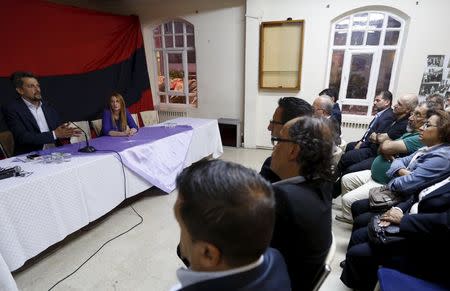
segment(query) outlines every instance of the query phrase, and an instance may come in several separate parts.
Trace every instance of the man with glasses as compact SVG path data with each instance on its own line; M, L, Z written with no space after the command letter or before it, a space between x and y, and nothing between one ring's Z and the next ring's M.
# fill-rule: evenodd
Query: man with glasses
M333 88L326 88L319 93L319 96L327 95L328 96L332 99L333 107L331 116L336 120L337 120L339 124L339 128L341 126L342 116L342 115L338 102L337 102L339 98L339 94L337 90Z
M316 98L313 103L314 116L319 118L323 118L329 121L329 125L333 131L334 137L334 142L337 147L341 144L341 131L340 122L333 115L333 105L332 98L327 95L321 95Z
M311 290L313 286L313 280L322 266L332 241L331 232L331 182L327 181L331 171L330 165L333 145L331 130L324 120L307 116L303 116L287 122L280 131L279 136L271 138L274 145L271 163L271 169L282 180L272 184L274 188L276 205L276 215L275 226L271 246L279 250L284 257L287 264L293 290Z
M302 116L310 116L314 113L311 105L303 99L294 97L283 97L278 100L278 106L274 112L272 118L269 122L267 129L271 132L271 137L279 137L280 131L284 124L288 121L294 118ZM270 165L271 161L271 157L268 157L263 164L261 168L260 173L265 179L272 183L280 180L280 178L271 170Z
M386 176L386 172L395 158L408 155L416 151L423 146L419 136L419 130L425 122L428 112L435 109L435 104L430 102L422 102L414 111L409 118L408 128L408 132L398 139L393 141L389 140L385 140L380 146L379 151L379 155L374 159L370 170L365 170L347 174L342 177L342 213L337 215L335 219L342 222L349 223L353 222L351 210L352 204L360 200L368 198L368 193L371 188L387 184L391 179Z
M68 138L80 134L79 130L70 127L66 124L62 124L56 111L46 103L42 101L40 85L35 75L28 72L16 72L11 77L14 86L20 97L8 105L4 109L4 113L7 125L14 136L15 146L15 155L26 153L53 146L57 143L59 138Z
M346 174L370 169L373 161L377 155L380 143L386 140L394 140L400 138L406 131L409 116L417 105L418 101L417 95L413 94L405 94L399 98L393 110L390 108L384 109L378 113L361 141L357 144L353 150L349 150L352 146L350 142L350 147L347 145L346 151L342 156L337 167L337 172L341 177ZM381 110L380 104L391 104L382 98L384 95L392 97L388 91L376 96L374 104L377 110ZM335 185L335 190L334 197L341 195L340 183L338 179ZM382 118L388 113L394 117L393 119ZM379 123L384 123L389 121L385 127L380 127Z
M362 213L356 218L348 248L341 278L342 282L348 287L363 290L373 290L377 280L377 272L379 265L390 267L407 272L422 278L444 279L448 283L448 270L435 261L447 262L449 255L448 249L449 243L449 227L450 217L448 189L444 192L434 191L444 185L440 183L450 175L450 115L442 110L428 113L429 119L420 129L420 137L425 147L408 156L394 160L386 175L392 179L388 184L389 189L395 192L402 193L405 200L381 215L380 226L386 226L391 223L397 224L399 228L399 235L405 239L393 244L379 245L376 249L369 241L367 223L374 213L368 212ZM361 221L360 226L356 228L356 221Z

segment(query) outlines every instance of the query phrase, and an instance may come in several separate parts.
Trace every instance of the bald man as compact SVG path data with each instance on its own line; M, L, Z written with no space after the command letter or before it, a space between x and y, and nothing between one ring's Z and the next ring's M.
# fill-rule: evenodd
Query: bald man
M327 119L331 130L333 134L333 140L336 146L339 146L341 143L341 130L340 123L333 114L333 105L332 97L326 95L322 95L315 98L313 104L314 116L320 118Z

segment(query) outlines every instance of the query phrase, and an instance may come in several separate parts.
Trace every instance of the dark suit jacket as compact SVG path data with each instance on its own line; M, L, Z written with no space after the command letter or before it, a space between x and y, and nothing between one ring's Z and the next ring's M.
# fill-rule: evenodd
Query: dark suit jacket
M371 127L367 135L367 139L374 132L379 133L383 133L387 132L388 128L391 126L395 119L395 117L391 108L389 108L383 112L380 116L379 119L375 125ZM374 118L371 123L375 120Z
M339 104L335 103L333 106L332 112L331 116L338 121L339 125L340 126L341 126L342 116L341 110L340 109Z
M280 179L277 174L272 171L270 167L271 163L271 158L273 157L269 156L264 162L262 166L260 171L260 175L265 178L265 179L271 183L274 183L280 181Z
M37 123L24 101L20 98L19 98L9 104L4 108L4 113L6 122L11 132L13 133L15 142L15 155L26 153L33 151L41 150L44 144L49 143L53 143L55 142L52 131L58 127L61 123L58 114L54 109L44 102L42 102L42 108L50 131L41 133Z
M406 131L409 115L408 115L404 117L403 117L398 120L394 120L387 128L385 131L391 140L395 140L401 137ZM373 154L377 155L379 144L373 143L366 141L361 146L361 148L368 147L372 148L371 149ZM384 133L382 132L374 131L377 133Z
M450 230L450 217L446 220L446 212L450 210L450 183L447 184L436 189L424 197L418 204L418 214L411 215L407 214L403 217L400 226L401 231L406 232L411 234L416 233L432 233L437 228L447 228L448 233ZM415 194L406 201L396 205L406 213L411 209L412 205L418 201L418 194Z
M282 257L278 251L269 248L264 254L264 260L262 264L255 268L248 271L232 275L204 281L193 284L180 289L179 290L189 291L216 290L214 291L242 290L253 291L291 290L290 285L289 278L287 274L286 267Z
M332 241L331 230L331 213L332 187L331 183L320 180L314 180L295 184L293 183L277 183L273 185L274 187L276 203L276 221L271 246L279 250L285 259L290 277L293 290L311 290L314 278L323 264Z

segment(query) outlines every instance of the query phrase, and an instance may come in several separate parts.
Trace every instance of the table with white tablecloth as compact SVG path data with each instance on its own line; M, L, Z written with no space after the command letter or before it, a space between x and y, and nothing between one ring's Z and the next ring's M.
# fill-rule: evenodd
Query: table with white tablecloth
M0 260L6 263L10 271L18 269L29 259L37 255L52 245L62 240L68 235L78 230L112 210L125 199L125 186L127 198L147 190L156 183L147 182L155 177L154 169L159 169L157 180L166 192L173 190L177 173L194 162L211 155L215 158L220 156L223 152L217 120L186 118L170 120L171 125L191 125L192 130L185 131L120 151L120 155L125 165L132 163L142 163L142 168L130 170L125 166L125 184L122 164L115 153L74 155L69 162L43 164L43 162L20 163L13 158L0 161L0 167L19 166L26 172L33 172L29 177L16 177L0 180ZM0 274L0 278L5 278L5 274ZM163 164L170 160L170 165Z

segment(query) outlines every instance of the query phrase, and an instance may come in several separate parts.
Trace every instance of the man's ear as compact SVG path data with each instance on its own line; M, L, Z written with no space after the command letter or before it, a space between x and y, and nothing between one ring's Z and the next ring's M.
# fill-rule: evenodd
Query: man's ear
M222 260L222 255L219 249L214 245L210 243L203 241L200 241L196 242L195 247L199 260L199 262L204 270L212 270L216 269L219 265L223 263Z
M291 147L288 154L289 161L296 160L298 156L299 155L301 150L299 145L295 143L291 143L292 146Z
M16 91L22 96L24 92L23 89L24 88L19 88L21 87L17 88L16 87Z

